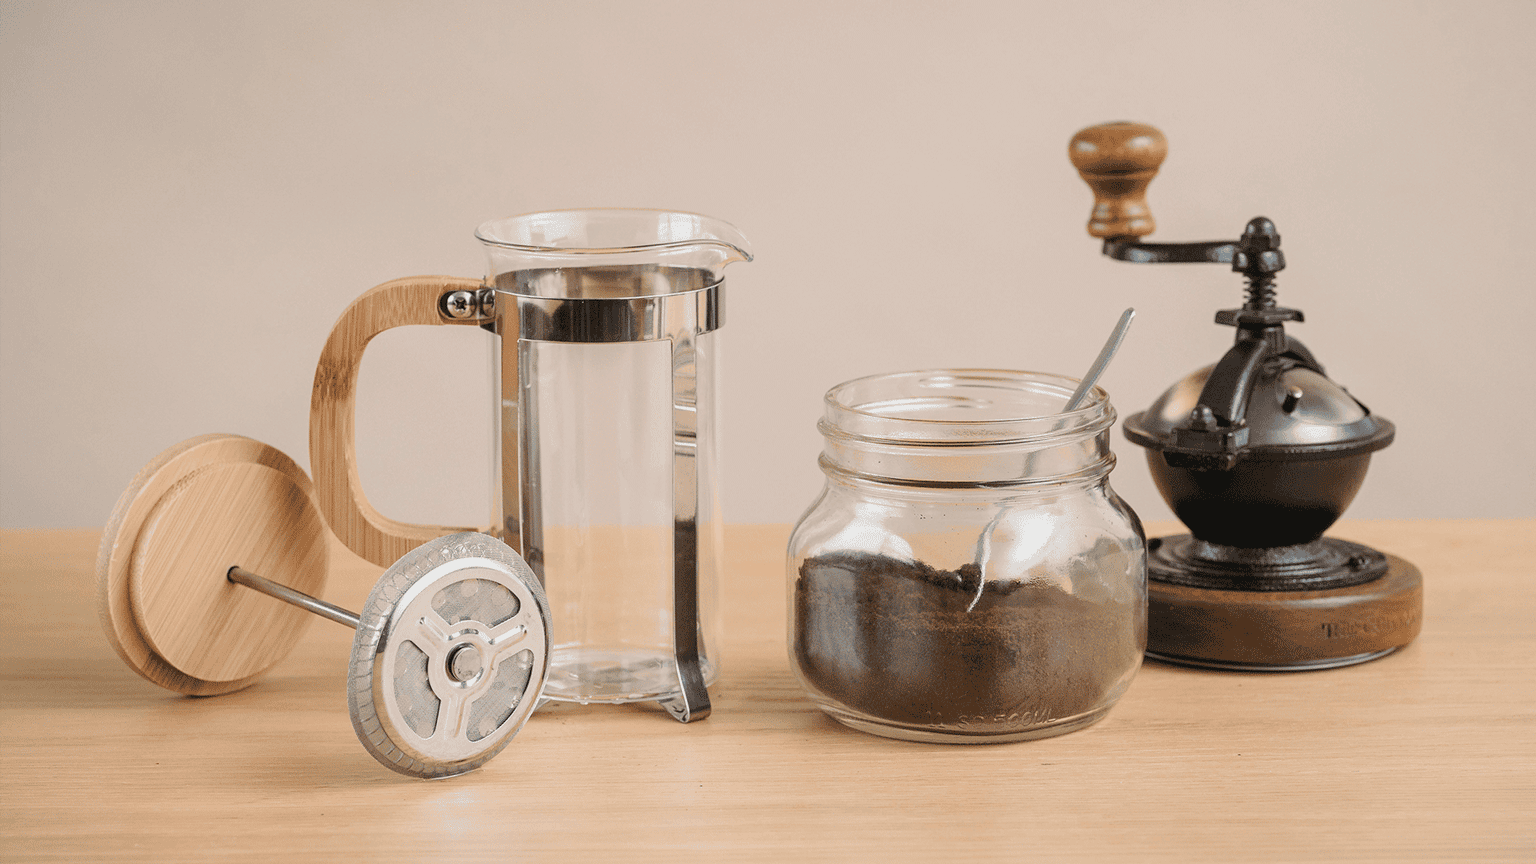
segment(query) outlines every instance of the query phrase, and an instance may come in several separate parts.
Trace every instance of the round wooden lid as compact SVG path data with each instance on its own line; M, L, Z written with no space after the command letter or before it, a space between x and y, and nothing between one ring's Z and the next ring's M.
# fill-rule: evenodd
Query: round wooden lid
M241 436L209 435L185 441L157 455L124 491L105 532L98 561L98 605L108 639L129 666L158 685L190 695L211 695L244 688L288 654L313 616L309 613L227 581L226 574L234 564L313 596L323 591L328 555L326 529L315 504L309 479L288 456L269 446Z

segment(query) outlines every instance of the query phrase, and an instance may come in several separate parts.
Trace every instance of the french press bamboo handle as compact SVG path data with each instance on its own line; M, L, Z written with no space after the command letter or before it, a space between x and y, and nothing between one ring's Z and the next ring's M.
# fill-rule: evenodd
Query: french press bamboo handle
M408 325L481 324L480 318L451 318L439 305L444 296L456 291L477 292L482 286L478 280L454 277L430 276L402 278L381 284L358 297L341 315L327 340L317 368L312 395L310 426L310 454L317 500L329 527L351 550L372 563L387 567L420 544L441 536L474 529L404 523L384 517L368 502L358 475L355 442L356 381L364 349L373 338L388 329Z
M1091 126L1075 133L1069 147L1069 157L1095 195L1095 202L1087 227L1092 236L1103 238L1142 237L1155 231L1155 222L1145 200L1146 190L1167 153L1167 142L1162 133L1150 125L1120 121Z

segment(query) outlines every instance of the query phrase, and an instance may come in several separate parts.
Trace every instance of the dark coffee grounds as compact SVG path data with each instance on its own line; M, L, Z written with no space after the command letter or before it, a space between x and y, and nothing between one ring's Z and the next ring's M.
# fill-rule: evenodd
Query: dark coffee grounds
M1138 603L1086 600L1045 581L992 579L977 593L981 570L970 563L953 572L867 553L836 553L805 560L795 584L794 651L807 684L827 697L869 717L911 726L939 727L964 733L997 734L1040 726L1105 707L1106 698L1136 664L1141 652Z

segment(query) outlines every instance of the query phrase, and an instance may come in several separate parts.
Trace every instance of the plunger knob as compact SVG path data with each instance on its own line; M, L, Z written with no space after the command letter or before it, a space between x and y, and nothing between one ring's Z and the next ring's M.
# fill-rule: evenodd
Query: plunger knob
M1145 200L1146 189L1167 154L1167 142L1162 133L1152 125L1121 121L1091 126L1073 135L1069 148L1069 158L1096 197L1087 228L1090 235L1101 238L1142 237L1155 231L1155 222Z

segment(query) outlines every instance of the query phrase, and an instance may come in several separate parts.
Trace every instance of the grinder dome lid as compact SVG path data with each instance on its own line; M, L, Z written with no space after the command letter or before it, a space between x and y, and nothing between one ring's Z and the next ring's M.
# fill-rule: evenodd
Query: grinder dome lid
M1231 442L1234 455L1263 460L1321 458L1380 449L1390 444L1395 433L1392 423L1371 413L1368 408L1310 364L1282 355L1280 361L1249 384L1244 410L1235 424L1229 424L1225 436L1244 440ZM1128 440L1155 450L1179 449L1181 443L1190 444L1191 433L1220 434L1221 423L1213 421L1214 430L1199 430L1203 394L1218 364L1213 364L1189 374L1167 390L1145 411L1129 417L1123 427Z

